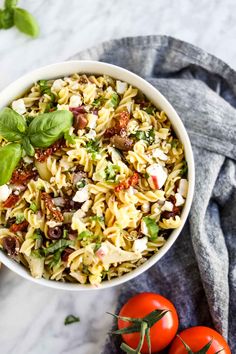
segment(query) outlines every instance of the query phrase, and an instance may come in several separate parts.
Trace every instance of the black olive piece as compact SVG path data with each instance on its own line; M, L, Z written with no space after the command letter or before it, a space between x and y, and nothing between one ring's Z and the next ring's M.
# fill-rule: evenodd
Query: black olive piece
M62 230L59 226L57 226L50 228L49 226L48 231L48 237L53 240L57 240L61 238L63 233Z

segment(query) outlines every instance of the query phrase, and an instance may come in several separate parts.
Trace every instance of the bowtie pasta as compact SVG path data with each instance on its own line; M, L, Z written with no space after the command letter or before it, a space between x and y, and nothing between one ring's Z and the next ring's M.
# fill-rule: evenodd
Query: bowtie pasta
M137 89L128 84L104 75L100 76L75 74L69 77L53 80L41 80L34 84L24 96L12 102L9 107L22 116L28 125L40 114L58 111L70 111L73 115L73 123L60 139L47 148L36 148L32 157L23 152L23 156L8 182L0 187L0 246L9 256L29 269L33 277L69 282L89 283L95 285L133 270L159 251L169 237L170 232L181 225L181 213L187 194L187 166L183 146L177 137L165 112L159 110ZM10 143L2 137L0 143L2 147Z

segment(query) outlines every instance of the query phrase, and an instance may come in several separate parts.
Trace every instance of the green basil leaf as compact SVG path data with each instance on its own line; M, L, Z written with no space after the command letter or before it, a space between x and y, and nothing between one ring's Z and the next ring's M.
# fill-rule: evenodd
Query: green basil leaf
M7 29L13 27L14 23L14 17L13 10L11 9L5 9L3 10L2 10L0 15L0 19L1 25L0 23L0 28Z
M0 29L4 28L3 27L2 23L3 11L4 10L0 9Z
M68 246L72 245L73 243L74 242L70 240L60 239L61 240L57 241L49 246L49 247L43 249L45 255L49 255L47 254L53 253L62 248L66 248Z
M143 220L145 223L147 227L150 239L153 241L155 241L156 240L158 235L159 229L158 225L157 225L155 220L149 217L144 217Z
M32 146L28 137L24 137L22 141L22 145L27 155L32 156L34 156L35 152L34 147Z
M8 182L11 178L13 172L21 159L22 151L21 145L16 143L12 143L7 145L0 148L0 185L3 185Z
M13 142L22 140L23 137L27 127L26 123L23 117L13 110L7 107L0 111L0 136L1 136L7 140Z
M64 323L66 325L68 325L76 322L80 322L80 318L73 315L69 315L65 318Z
M12 9L14 6L15 8L18 2L18 0L5 0L4 5L4 7L8 9Z
M29 209L33 211L35 214L38 210L38 209L37 205L33 202L32 202L29 207Z
M32 145L39 148L47 148L62 137L67 130L72 126L73 120L73 115L70 111L63 110L37 115L29 125L28 136Z
M37 37L39 34L39 26L36 20L33 15L32 15L27 11L23 9L19 8L15 8L14 11L14 21L15 25L18 29L20 31L28 35L33 37Z

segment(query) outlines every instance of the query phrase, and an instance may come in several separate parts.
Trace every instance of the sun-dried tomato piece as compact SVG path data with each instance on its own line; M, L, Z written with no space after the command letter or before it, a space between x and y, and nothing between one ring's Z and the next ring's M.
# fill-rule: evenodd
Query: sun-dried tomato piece
M16 195L12 194L11 194L3 204L3 207L6 208L10 208L14 206L15 206L15 204L19 201L20 197Z
M64 139L61 139L57 141L48 148L46 149L36 149L35 159L39 161L39 162L43 162L44 161L50 156L59 150L66 145Z
M115 187L115 192L118 192L122 190L127 189L131 186L135 186L138 182L139 178L139 174L136 172L134 172L134 174L126 180L122 182L120 182L118 186Z
M13 232L22 231L26 231L28 226L28 222L29 221L25 220L24 221L18 224L14 224L10 226L10 231Z
M42 192L41 195L42 200L44 200L45 205L46 209L48 209L52 215L55 220L59 222L62 222L64 218L63 217L62 213L58 210L54 204L52 199L50 195L48 193L44 192Z
M116 123L114 127L110 128L107 129L104 134L106 138L109 138L115 135L119 135L123 129L123 131L125 131L127 127L130 117L130 115L128 111L123 111L119 114L119 118L118 118Z
M37 177L38 174L37 171L35 171L31 170L28 166L28 168L21 168L14 171L10 182L11 183L15 185L23 185L27 184L28 181Z

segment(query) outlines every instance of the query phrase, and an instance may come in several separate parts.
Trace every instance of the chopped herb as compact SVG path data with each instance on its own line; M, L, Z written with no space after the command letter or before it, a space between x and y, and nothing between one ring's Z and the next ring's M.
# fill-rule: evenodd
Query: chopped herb
M47 113L51 111L53 107L53 102L49 102L46 106L44 112L45 113Z
M91 155L91 159L94 161L99 160L101 156L98 152L92 152Z
M93 235L94 237L93 233L87 230L83 231L78 235L78 240L87 240L87 239L92 237Z
M104 223L104 217L102 216L98 216L94 215L96 216L91 216L91 220L93 221L97 221L103 223Z
M143 109L146 113L147 113L151 115L155 114L154 113L155 107L151 106L149 106Z
M35 214L38 210L38 209L37 205L33 202L32 202L29 207Z
M110 164L105 168L106 180L116 181L114 180L116 180L116 176L119 171L120 173L120 167L118 165Z
M64 323L66 325L68 325L76 322L80 322L80 318L73 315L69 315L65 318Z
M32 257L37 258L44 258L44 254L42 249L38 249L36 250L32 250L30 254Z
M144 140L151 144L152 143L154 142L155 138L155 133L154 129L152 129L148 131L138 131L134 134L131 135L136 138L138 140Z
M115 108L118 106L120 100L118 95L117 93L113 93L110 100L110 105Z
M104 102L104 98L102 97L95 99L92 104L94 107L98 107L102 105Z
M178 140L177 139L173 139L171 143L171 147L174 148L176 148L178 144Z
M62 248L64 249L65 248L68 246L72 245L73 243L73 241L69 240L61 239L57 241L46 248L43 249L46 256L47 255L51 253L53 253Z
M25 218L23 214L18 215L16 216L16 220L15 223L18 224L22 223L25 219Z
M51 89L49 85L48 86L48 81L46 80L39 80L38 83L40 87L41 92L42 94L46 94L51 97L51 99L54 103L55 99L55 95L51 92Z
M73 145L73 143L74 145L76 141L75 140L76 135L72 133L72 135L69 134L69 130L67 130L64 134L64 138L68 143Z
M153 219L149 217L144 217L143 220L145 223L147 227L150 239L153 241L155 241L157 238L159 230L159 228L154 219Z
M89 272L88 266L84 265L83 266L82 272L86 275L90 275L90 270Z
M180 171L181 176L186 176L188 172L188 166L186 161L184 161L182 166L181 173Z
M85 179L81 179L80 181L76 183L76 185L77 189L82 188L86 185L86 180Z
M94 249L94 253L101 247L101 243L96 243Z
M50 264L48 264L50 268L52 268L57 265L58 265L61 260L61 255L63 251L63 247L62 249L58 249L53 255L52 260L48 263Z
M146 172L145 171L144 177L147 179L151 176Z
M95 139L96 140L91 140L87 142L86 147L87 151L91 153L98 152L99 148L99 141Z
M68 235L68 230L67 229L63 229L63 239L66 239Z

